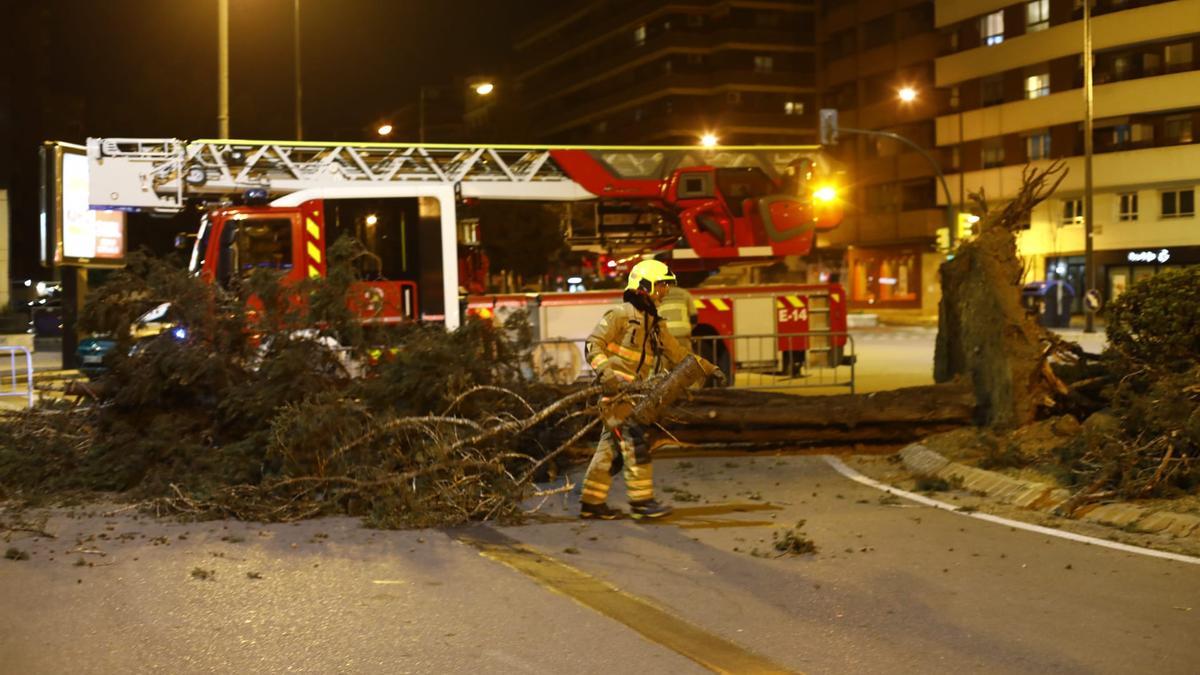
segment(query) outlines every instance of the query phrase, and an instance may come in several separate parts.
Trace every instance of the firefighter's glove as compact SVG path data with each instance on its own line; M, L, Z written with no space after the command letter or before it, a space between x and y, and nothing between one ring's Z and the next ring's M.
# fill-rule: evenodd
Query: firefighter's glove
M613 372L611 368L605 367L599 370L598 374L599 382L605 394L612 395L620 392L623 383L619 377Z
M723 371L718 368L713 371L710 376L710 381L714 387L727 387L729 383L728 379Z

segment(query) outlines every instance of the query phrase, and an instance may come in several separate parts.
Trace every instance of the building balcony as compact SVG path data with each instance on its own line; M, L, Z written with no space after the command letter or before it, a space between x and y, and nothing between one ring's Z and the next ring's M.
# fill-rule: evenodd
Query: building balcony
M662 56L673 53L704 53L733 49L769 48L788 47L790 52L795 50L795 36L785 31L732 29L714 32L674 31L649 38L644 45L612 50L608 53L586 60L584 64L566 63L550 68L524 72L519 77L527 90L535 92L550 92L549 96L556 96L582 88L615 74L652 62Z
M722 70L709 73L677 73L640 81L632 86L624 87L605 95L589 99L566 108L560 112L543 115L543 127L550 133L554 133L567 126L574 126L604 119L619 111L631 109L667 96L682 95L700 96L707 95L715 96L724 91L753 90L812 91L812 87L796 83L801 74L794 73L755 73L751 71ZM788 117L781 114L777 117Z
M937 145L944 146L958 143L960 123L963 140L969 141L995 137L1081 121L1083 116L1082 92L1077 89L1052 94L1034 99L1016 101L960 113L937 118ZM1094 89L1094 117L1100 119L1161 111L1200 108L1200 69L1154 77L1097 85Z
M738 138L770 136L779 138L778 144L808 144L817 134L815 117L746 112L741 113L685 111L648 116L638 122L630 119L608 124L602 133L589 129L582 130L571 125L555 130L581 142L611 144L648 144L689 145L698 143L702 135L709 132L716 133L724 144L737 144Z
M1146 186L1197 185L1195 167L1200 165L1200 143L1096 154L1093 158L1094 190L1115 190ZM952 196L958 193L960 180L964 182L967 193L983 189L992 201L1013 198L1021 185L1024 166L1020 164L947 175L947 180ZM1060 196L1078 196L1082 194L1084 181L1083 158L1078 156L1063 160L1068 172L1055 195ZM1049 161L1032 162L1033 167L1046 167ZM945 203L944 197L938 192L939 205Z
M1058 58L1081 54L1083 41L1083 21L1075 21L1003 41L998 45L973 48L936 59L936 87L946 87L1006 70L1049 62ZM1193 0L1170 2L1110 13L1092 19L1093 49L1102 51L1123 45L1162 41L1173 37L1200 33L1200 15ZM942 12L939 2L938 25L943 26L956 21L947 21L948 12ZM945 3L957 12L960 8L953 3ZM963 8L970 7L964 1Z

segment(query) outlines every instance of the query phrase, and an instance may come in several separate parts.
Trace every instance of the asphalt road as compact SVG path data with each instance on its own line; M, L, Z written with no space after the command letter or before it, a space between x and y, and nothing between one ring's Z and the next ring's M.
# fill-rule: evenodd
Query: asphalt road
M550 497L535 523L519 527L393 532L363 530L347 518L268 526L228 522L174 524L121 514L53 518L46 526L55 540L16 531L9 545L30 553L30 561L0 560L0 665L5 672L468 672L687 673L737 663L770 664L782 670L817 673L1106 672L1193 673L1200 651L1200 565L1151 558L1022 531L894 499L842 477L817 456L742 456L657 461L657 485L678 498L676 516L661 524L576 521L573 498ZM815 554L776 556L771 538L804 519L800 532L819 547ZM647 623L676 627L661 636ZM619 482L609 503L621 503Z

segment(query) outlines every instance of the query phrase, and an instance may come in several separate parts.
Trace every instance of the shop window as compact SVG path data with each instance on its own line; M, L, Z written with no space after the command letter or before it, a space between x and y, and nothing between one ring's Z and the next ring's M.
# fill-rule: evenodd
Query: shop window
M1194 189L1164 191L1160 193L1161 201L1161 218L1191 217L1195 215L1194 200Z
M1166 46L1165 51L1165 60L1167 72L1173 72L1187 70L1191 69L1193 61L1193 45L1191 41L1187 41Z
M1032 161L1050 158L1050 152L1051 136L1048 131L1042 132L1025 137L1027 161Z
M1048 72L1041 72L1025 77L1025 99L1034 99L1049 95L1050 91L1050 77Z
M986 77L981 80L981 102L984 107L1005 103L1004 83L1002 75L994 75Z
M849 256L851 272L851 300L858 305L884 305L911 306L920 302L920 254L910 249L886 250L856 249Z
M986 15L980 18L980 33L984 44L988 46L997 45L1003 42L1004 38L1004 10L1000 10Z
M1049 9L1049 0L1035 0L1026 3L1026 32L1029 33L1040 31L1049 27L1050 12Z
M1134 221L1138 220L1138 192L1128 192L1118 194L1118 221Z
M759 55L754 57L753 65L755 73L771 73L774 69L774 57Z
M982 163L984 168L992 168L1002 166L1005 161L1005 156L1004 147L1002 139L988 139L983 142L982 149Z
M1080 197L1073 199L1065 199L1063 203L1062 215L1059 226L1079 225L1084 223L1083 201Z
M1175 116L1167 117L1164 122L1164 141L1169 144L1188 143L1192 142L1193 136L1192 115L1179 115Z

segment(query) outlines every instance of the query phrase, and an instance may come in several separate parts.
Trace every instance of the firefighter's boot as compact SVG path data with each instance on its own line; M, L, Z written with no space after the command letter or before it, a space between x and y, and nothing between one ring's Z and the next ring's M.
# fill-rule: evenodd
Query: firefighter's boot
M673 507L662 504L653 499L636 502L630 502L631 510L631 516L636 520L663 518L673 513Z
M587 520L615 520L623 517L624 513L618 509L610 508L606 503L597 504L581 503L580 514L580 519Z

